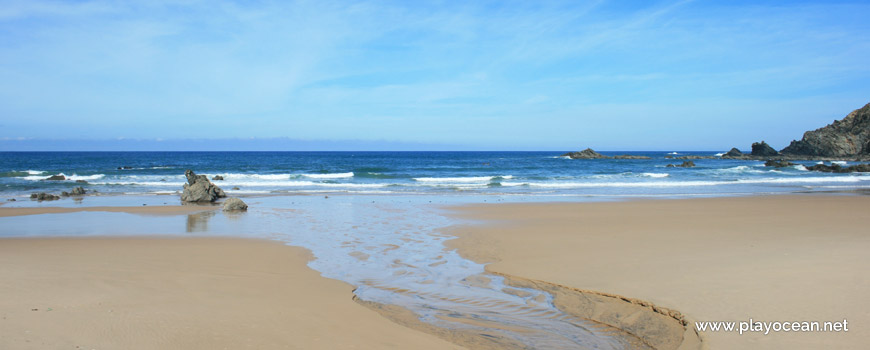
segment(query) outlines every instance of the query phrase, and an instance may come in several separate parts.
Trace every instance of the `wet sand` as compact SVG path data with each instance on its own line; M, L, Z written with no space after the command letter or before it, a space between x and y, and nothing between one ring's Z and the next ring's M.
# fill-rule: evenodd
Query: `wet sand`
M870 292L870 228L870 196L779 195L754 197L669 200L644 200L604 203L508 204L477 205L452 208L458 217L490 221L485 224L456 227L449 232L461 238L447 242L464 256L480 262L490 262L487 271L517 277L520 283L544 281L575 289L631 298L682 313L688 322L687 330L694 329L693 321L829 321L849 320L849 332L831 333L719 333L701 332L702 347L712 349L855 349L870 345L870 302L866 299Z
M0 349L240 349L454 349L458 347L432 336L395 324L352 300L352 287L339 281L324 278L306 266L311 256L303 249L269 241L229 238L0 238L0 320Z
M20 216L29 215L70 213L79 212L109 212L154 215L170 215L187 214L211 210L216 210L221 208L215 205L177 205L173 206L165 205L163 206L106 206L84 207L12 207L0 208L0 217Z

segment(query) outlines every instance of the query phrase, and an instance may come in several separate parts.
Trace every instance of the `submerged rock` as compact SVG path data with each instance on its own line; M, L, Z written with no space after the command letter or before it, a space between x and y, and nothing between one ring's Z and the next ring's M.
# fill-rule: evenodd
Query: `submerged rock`
M75 180L76 183L86 184L89 183L85 180Z
M804 133L803 138L799 141L792 141L789 146L782 150L782 154L810 156L837 157L865 156L870 155L870 102L863 107L853 111L841 120L836 120L831 124L821 128Z
M246 203L244 203L241 199L237 198L229 198L224 202L223 209L225 211L246 211L248 207Z
M212 179L212 180L217 181L224 180L224 177L220 175L215 175Z
M870 164L859 164L847 167L844 167L838 164L834 163L830 165L818 164L807 167L807 170L814 171L826 172L831 173L840 173L863 172L870 172Z
M223 190L211 183L205 175L197 175L191 170L186 170L185 175L187 182L183 187L183 191L181 195L181 200L184 202L213 202L219 198L227 197Z
M779 154L777 151L770 146L764 141L759 142L761 143L756 142L751 145L752 150L751 155L754 156L775 156Z
M65 176L63 175L53 175L45 179L48 180L57 181L66 180Z
M687 168L694 167L696 166L694 162L692 161L684 161L682 164L678 165L673 164L669 164L665 167L676 167Z
M767 160L764 165L767 167L774 167L778 168L789 167L796 165L797 164L784 160Z

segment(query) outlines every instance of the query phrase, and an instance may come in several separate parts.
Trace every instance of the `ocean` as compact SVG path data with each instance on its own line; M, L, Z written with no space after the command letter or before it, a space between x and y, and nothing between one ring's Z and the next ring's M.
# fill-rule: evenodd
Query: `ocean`
M816 162L798 162L797 166L780 169L765 167L761 161L712 159L693 160L697 166L692 168L668 168L667 164L680 164L682 160L664 158L685 155L715 156L717 152L672 152L601 152L605 155L627 154L652 157L647 160L624 160L614 159L578 160L560 157L561 152L6 152L0 153L0 194L11 198L28 196L33 192L61 192L79 186L100 194L173 194L180 191L185 182L184 171L190 169L209 176L222 175L224 181L213 181L230 195L343 193L350 194L453 194L551 196L618 196L723 195L860 189L870 187L870 173L834 174L807 171L805 167ZM63 174L68 181L47 181L48 176Z

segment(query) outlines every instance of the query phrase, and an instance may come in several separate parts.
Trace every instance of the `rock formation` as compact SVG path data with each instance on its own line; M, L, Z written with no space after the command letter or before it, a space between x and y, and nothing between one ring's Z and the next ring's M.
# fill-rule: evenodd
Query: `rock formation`
M759 142L761 143L756 142L751 145L752 150L751 153L752 156L760 156L765 157L778 155L779 153L764 141Z
M684 161L682 164L678 165L673 164L669 164L665 167L678 167L687 168L694 167L696 166L694 162L692 161Z
M46 192L42 192L40 193L32 193L30 197L32 199L39 200L37 201L52 200L56 200L60 199L60 197L56 195L45 193Z
M835 121L831 124L815 130L805 132L801 141L792 141L790 145L782 150L782 154L795 155L833 157L851 157L861 155L865 156L870 155L870 102L867 105L848 114L844 119Z
M807 170L834 173L840 173L863 172L870 172L870 164L859 164L847 167L844 167L838 164L834 163L830 165L818 164L807 167Z
M600 154L596 152L590 148L588 148L579 152L571 152L563 154L562 157L566 156L572 159L605 159L610 157L608 157Z
M248 207L246 203L244 203L241 199L237 198L228 198L224 203L223 207L223 211L246 211Z
M784 160L767 160L764 165L767 167L774 167L778 168L789 167L796 165L797 164Z
M53 175L45 179L47 180L58 181L66 180L65 176L63 175Z
M224 180L224 177L220 175L215 175L212 179L212 180L217 181Z
M219 198L227 197L226 196L223 190L211 183L205 175L197 175L191 170L185 170L185 176L187 179L187 184L184 184L181 199L184 202L213 202Z
M732 148L731 150L726 153L722 156L723 158L734 157L739 157L743 155L743 153L739 150L736 148Z
M619 155L612 157L602 155L598 153L590 148L584 150L579 152L571 152L560 155L566 157L573 159L649 159L651 158L646 156L628 155Z

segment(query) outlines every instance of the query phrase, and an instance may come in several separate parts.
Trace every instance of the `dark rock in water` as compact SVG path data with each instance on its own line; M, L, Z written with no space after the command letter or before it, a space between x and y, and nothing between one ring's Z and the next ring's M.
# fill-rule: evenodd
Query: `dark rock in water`
M85 180L77 180L74 182L79 183L86 184L89 183Z
M774 156L778 155L778 152L770 146L764 141L759 142L761 143L754 143L751 145L752 149L751 156Z
M223 190L211 183L205 175L197 175L191 170L186 170L185 174L188 183L183 185L183 192L180 199L184 202L213 202L219 198L224 198L226 195Z
M831 173L840 173L863 172L870 172L870 164L859 164L847 167L844 167L838 164L834 163L830 165L818 164L807 167L807 170L814 171L826 172Z
M778 168L789 167L796 165L797 164L784 160L767 160L764 165L767 167L774 167Z
M42 192L40 193L32 193L30 197L32 199L39 200L37 201L52 200L56 200L60 199L60 197L56 195L45 193L46 192Z
M673 164L669 164L665 167L678 167L687 168L694 167L696 166L694 162L692 161L684 161L682 164L678 165Z
M584 150L579 152L572 152L566 153L560 156L566 156L572 159L606 159L610 157L602 155L596 152L590 148Z
M84 188L79 186L80 187L75 187L70 194L74 196L78 196L83 195L87 192Z
M743 156L743 153L739 150L736 148L732 148L731 150L726 153L721 157L725 158L734 157L739 157Z
M215 175L212 179L212 180L217 181L224 180L224 177L223 177L219 175Z
M45 180L59 181L62 180L66 180L65 176L63 175L53 175L49 177Z
M240 190L240 188L238 187L233 187L232 190Z
M241 199L237 198L229 198L224 202L223 209L225 211L246 211L248 207L246 203L244 203Z
M870 155L870 102L867 105L848 114L844 119L835 121L831 124L815 130L805 132L801 141L792 141L789 146L782 150L782 154L812 156L835 157L848 157L862 155Z
M617 155L611 158L614 159L651 159L651 158L647 156L627 155Z
M128 166L120 166L116 169L119 170L128 170L133 169L132 167Z
M18 201L14 198L11 198L9 199L6 200L10 202Z
M685 155L687 156L682 156L673 158L673 159L684 160L690 160L709 159L715 159L718 157L714 156L707 156L689 155Z
M61 196L64 197L68 197L71 195L67 192L65 191L61 193Z

